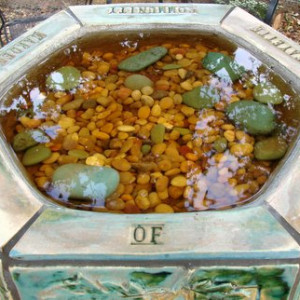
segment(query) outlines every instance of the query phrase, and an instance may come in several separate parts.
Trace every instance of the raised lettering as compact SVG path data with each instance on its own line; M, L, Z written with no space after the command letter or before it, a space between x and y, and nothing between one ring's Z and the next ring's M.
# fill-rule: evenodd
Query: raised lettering
M134 241L138 243L140 243L144 242L144 241L146 237L146 232L145 228L144 228L140 225L139 225L135 228L134 233Z
M162 233L164 226L163 224L136 224L135 226L134 224L131 233L131 240L130 244L133 245L158 245L163 244L162 241Z

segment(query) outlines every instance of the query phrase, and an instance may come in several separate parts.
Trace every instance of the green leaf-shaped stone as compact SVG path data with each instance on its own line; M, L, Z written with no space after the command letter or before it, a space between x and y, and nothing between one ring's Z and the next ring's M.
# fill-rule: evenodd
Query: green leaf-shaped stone
M132 89L133 90L141 90L143 87L148 86L153 86L153 82L147 77L143 75L138 74L134 74L129 76L125 79L124 85L128 88Z
M204 68L214 73L221 78L229 78L233 81L237 80L238 79L245 73L245 69L234 61L232 58L224 54L216 52L209 52L203 59L202 63Z
M80 71L74 67L70 66L66 66L58 69L54 71L50 74L46 80L46 84L49 89L56 91L68 91L78 86L80 82Z
M234 102L229 105L226 111L228 118L233 121L236 126L241 128L254 135L262 135L267 134L273 131L276 125L275 120L275 116L271 109L267 106L263 104L250 100L244 100L242 101Z
M279 104L283 102L283 97L281 91L273 84L269 82L265 82L267 83L261 83L255 86L253 90L254 99L260 102L268 104L269 103L274 105Z
M22 162L24 166L29 166L37 164L50 157L52 153L50 149L41 144L39 145L38 145L28 149L25 153L23 157Z
M132 72L138 71L143 69L159 60L164 56L166 55L168 51L166 48L162 47L155 47L148 50L142 52L136 55L130 57L122 61L117 67L121 70Z
M88 200L94 200L103 201L103 206L105 198L115 191L119 183L119 173L112 168L106 167L92 166L81 164L65 164L56 169L52 177L52 181L53 189L52 194L57 196L61 195L65 198L70 198Z
M275 136L260 141L255 144L254 149L254 155L256 159L261 160L275 160L279 159L283 157L287 150L288 146L286 142L283 138L276 136Z
M220 97L219 93L217 89L213 87L205 85L201 87L197 87L190 91L183 94L183 103L187 105L196 109L210 108L214 107L214 105L220 101Z
M40 143L46 143L50 141L50 139L46 136L44 132L38 129L33 129L35 130L27 130L19 133L15 136L14 137L12 145L13 149L18 152L18 151L22 151L27 149Z

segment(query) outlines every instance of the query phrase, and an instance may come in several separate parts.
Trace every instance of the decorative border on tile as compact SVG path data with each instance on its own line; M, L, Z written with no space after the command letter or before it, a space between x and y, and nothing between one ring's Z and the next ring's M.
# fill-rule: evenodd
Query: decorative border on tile
M89 299L118 300L127 298L139 300L154 299L168 300L175 299L242 299L246 300L255 299L274 300L285 299L289 297L291 288L295 281L295 277L298 269L298 265L263 265L261 266L234 266L202 267L194 269L186 269L174 266L168 267L105 267L51 266L29 267L12 267L10 271L14 281L23 300L38 299Z
M259 26L252 28L251 27L251 31L255 33L267 41L274 46L275 46L280 50L287 54L296 60L300 62L300 50L295 49L292 45L285 41L278 35L269 29L264 26L260 25Z

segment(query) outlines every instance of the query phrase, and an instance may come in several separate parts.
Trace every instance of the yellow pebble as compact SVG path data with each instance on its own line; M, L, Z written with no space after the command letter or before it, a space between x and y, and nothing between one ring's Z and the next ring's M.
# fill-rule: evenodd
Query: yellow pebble
M180 136L180 132L177 130L172 130L169 136L170 139L173 140L177 140Z
M157 192L158 196L161 200L165 200L169 198L168 189L165 190L160 192Z
M149 197L150 205L150 207L154 207L160 204L161 202L160 198L159 198L157 193L155 192L151 192L148 197Z
M145 184L149 183L150 179L150 175L149 175L145 173L141 173L143 174L139 174L137 178L137 183L140 184Z
M174 213L174 209L169 205L163 203L158 205L155 208L155 212L158 213Z
M94 72L88 71L83 71L81 75L82 75L83 78L90 80L94 80L96 78L96 74Z
M131 94L131 96L135 101L139 101L141 98L142 94L140 90L133 90Z
M235 144L230 148L230 152L234 155L240 157L240 156L244 156L248 155L252 153L254 148L252 147L254 146L248 143L244 143L246 144Z
M189 91L193 89L193 88L192 84L188 81L183 81L185 82L180 83L180 86L185 90Z
M234 188L234 189L236 192L236 193L240 194L244 194L249 188L250 187L249 184L238 184L240 185L236 185Z
M150 206L150 201L148 197L143 197L139 195L138 195L135 200L137 206L142 210L147 210Z
M85 162L87 164L85 165L98 166L103 166L105 163L106 159L103 155L99 154L95 154L95 155L88 157Z
M191 107L185 106L186 105L182 106L181 111L184 115L188 117L194 115L195 111L195 109Z
M226 130L224 133L224 137L225 137L227 141L232 142L235 140L235 132L232 130Z
M176 54L175 58L176 60L180 60L183 59L183 55L181 54Z
M156 144L152 146L151 151L153 155L158 156L162 154L163 154L166 149L167 145L164 143L158 143L160 144Z
M144 105L151 107L153 106L155 101L154 100L151 96L146 95L142 95L141 100L141 101L143 104Z
M197 161L199 158L197 154L189 152L190 153L188 153L185 155L188 160L193 161Z
M158 163L159 170L160 169L162 171L167 171L171 169L172 168L172 164L170 160L166 159L163 160Z
M113 159L112 162L112 166L116 169L123 172L129 171L131 167L131 165L126 159L122 158L120 159Z
M36 128L40 126L41 124L41 120L39 119L31 119L27 117L24 116L19 119L23 126L27 128Z
M181 79L185 79L185 78L187 74L187 70L182 68L181 68L179 69L178 70L178 74Z
M159 117L161 114L161 107L157 104L153 105L153 106L151 110L151 115L157 117Z
M147 119L149 116L151 111L149 106L142 106L138 111L138 117L141 119Z
M181 95L179 94L175 94L173 97L174 102L176 105L181 104L183 99Z
M154 92L153 88L150 86L144 86L141 90L142 94L145 95L149 96L150 95Z
M47 177L42 176L44 177L39 177L35 178L35 181L38 187L42 189L45 189L49 183L49 178Z
M92 135L96 137L98 139L102 140L106 140L110 139L110 137L107 133L99 131L99 129L96 129L92 131Z
M74 133L80 130L80 126L76 125L77 126L72 126L67 129L67 133L70 134Z
M185 187L187 185L187 181L186 177L182 176L178 176L174 177L171 181L171 185L178 187Z
M130 135L126 132L122 132L122 131L118 133L118 138L121 140L126 140L129 136Z
M177 175L181 173L181 170L178 168L173 168L165 172L165 175L168 176L172 176Z
M43 161L44 164L51 164L56 162L60 155L58 152L53 152L49 158Z
M165 97L160 100L160 105L161 109L168 109L172 107L173 107L174 103L172 98L170 97Z
M236 128L231 124L224 124L220 127L224 130L233 130Z
M58 120L58 124L61 128L68 129L70 127L74 126L75 120L71 118L64 116L63 115L59 121Z
M130 125L121 125L117 127L118 130L124 132L131 132L135 131L135 127L134 127Z

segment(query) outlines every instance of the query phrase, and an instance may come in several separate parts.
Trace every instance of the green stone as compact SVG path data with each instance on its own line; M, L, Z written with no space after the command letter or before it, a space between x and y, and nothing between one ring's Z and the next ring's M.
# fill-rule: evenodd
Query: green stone
M175 127L173 128L176 132L177 131L181 134L179 135L184 135L192 133L191 132L191 130L187 128L181 127Z
M275 136L277 137L271 137L260 141L255 144L254 149L254 155L256 159L261 160L275 160L279 159L283 157L287 150L288 146L286 142L283 138L279 137Z
M226 138L222 137L218 138L213 144L213 147L216 151L220 153L224 152L227 148L227 142Z
M164 68L161 69L166 70L170 70L177 69L181 68L181 65L175 64L168 64L162 67Z
M147 144L143 144L145 145L142 145L141 150L141 152L145 155L149 153L150 153L151 149L151 146Z
M38 145L28 149L25 153L23 157L22 162L24 166L29 166L37 164L50 157L52 153L50 149L45 146L41 144L39 145Z
M66 164L57 168L52 176L53 194L63 195L69 198L88 200L100 200L104 202L105 198L112 194L116 189L119 183L119 173L112 168L106 167L92 166L81 164Z
M255 86L253 90L254 99L260 102L267 104L274 104L272 105L281 104L283 101L283 97L281 91L273 84L269 82L265 82L267 83L261 83Z
M46 84L49 89L56 91L68 91L78 86L80 82L80 79L81 75L79 70L74 67L70 66L65 66L54 71L50 74L46 80Z
M22 151L27 149L40 143L46 143L50 141L48 137L46 136L44 132L38 129L33 129L35 130L27 130L19 133L15 136L14 137L12 145L13 149L18 152L18 151Z
M242 100L230 104L227 109L226 113L229 119L233 121L236 126L241 128L254 135L261 135L268 134L273 131L276 125L275 120L275 116L272 110L267 106L263 104L250 100Z
M224 54L216 52L209 52L203 59L202 64L204 68L214 73L221 78L230 78L232 82L238 79L245 73L245 69L234 61L232 58Z
M163 143L164 138L165 134L165 126L161 124L155 124L151 131L151 141L155 144Z
M121 70L132 72L139 71L145 68L159 60L164 56L166 55L168 51L166 48L162 47L155 47L148 50L142 52L136 55L130 57L122 61L117 67Z
M75 157L79 159L86 159L89 155L85 150L77 149L73 149L69 151L68 150L68 155L71 156Z
M124 85L128 88L134 90L141 90L143 87L148 86L153 86L153 82L147 77L143 75L138 74L134 74L129 76L125 79Z
M190 91L183 94L183 103L187 105L196 109L210 108L214 107L214 105L220 101L220 96L218 91L216 88L209 86L203 86L201 87L197 87Z

